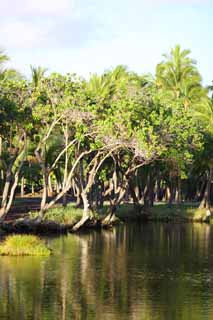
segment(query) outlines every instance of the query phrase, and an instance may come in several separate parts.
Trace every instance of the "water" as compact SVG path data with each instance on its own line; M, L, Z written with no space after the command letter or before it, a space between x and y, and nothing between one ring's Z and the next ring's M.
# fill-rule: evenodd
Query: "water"
M197 224L172 225L155 223L154 224L121 226L110 231L91 232L81 235L72 235L55 238L44 239L54 249L54 255L45 258L31 257L0 257L0 319L22 320L29 319L47 320L60 319L74 319L123 320L127 319L138 320L213 320L213 226Z

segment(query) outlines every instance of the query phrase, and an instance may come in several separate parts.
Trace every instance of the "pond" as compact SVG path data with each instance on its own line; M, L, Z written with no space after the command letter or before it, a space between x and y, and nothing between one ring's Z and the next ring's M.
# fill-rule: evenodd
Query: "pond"
M48 244L54 251L53 255L45 258L31 257L0 257L0 319L22 320L29 319L47 320L60 319L74 319L123 320L127 319L142 320L209 320L213 319L213 227L209 225L195 224L171 224L150 223L139 225L135 224L120 226L110 230L94 231L78 235L71 235L45 239Z

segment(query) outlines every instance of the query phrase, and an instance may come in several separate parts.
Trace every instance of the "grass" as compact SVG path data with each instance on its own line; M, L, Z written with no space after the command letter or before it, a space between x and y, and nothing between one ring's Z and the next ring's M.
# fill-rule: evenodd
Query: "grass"
M49 220L54 221L58 223L68 225L72 225L76 223L81 219L82 215L82 209L78 208L76 208L73 204L69 204L65 207L61 206L59 207L53 208L49 210L48 211L45 215L44 221L45 220Z
M206 209L198 209L198 203L184 203L178 206L174 204L169 207L166 203L156 203L153 207L148 210L147 218L152 221L169 221L173 222L179 221L184 222L189 222L204 221L206 216ZM82 215L82 208L76 208L74 203L70 203L65 208L61 205L57 207L50 209L45 215L44 220L49 221L53 221L60 224L69 225L73 225L81 219ZM124 203L119 206L115 214L117 218L121 220L128 221L137 219L141 216L139 212L135 211L134 205L131 203ZM109 205L106 204L100 211L99 214L95 212L95 218L99 219L105 216L109 210ZM29 215L33 218L37 216L39 212L34 212ZM143 208L142 211L143 214Z
M171 221L177 222L175 221L196 222L200 222L205 221L206 217L206 209L198 209L199 203L184 203L179 206L174 204L170 207L165 203L156 203L153 207L148 210L147 214L148 219L152 221ZM126 203L120 205L117 210L115 214L119 219L128 221L140 218L140 213L136 212L132 203ZM107 205L104 209L104 211L107 211ZM213 224L213 218L209 222ZM143 208L142 211L143 214Z
M12 236L8 236L0 246L0 255L19 256L47 256L51 254L51 250L47 247L39 237L32 235L10 235Z
M44 221L53 221L57 223L67 225L71 225L71 226L77 223L82 217L83 212L82 208L77 208L74 203L70 203L65 207L62 206L62 205L49 209L46 213L44 217ZM37 217L39 213L37 212L31 212L29 217L33 218ZM95 211L94 216L94 218L98 218L99 216Z
M167 204L156 204L150 211L150 216L151 220L168 221L190 221L194 222L199 221L205 221L206 217L206 209L201 209L199 208L197 203L189 203L191 204L184 203L179 206L174 204L170 207L167 206Z
M61 205L57 207L49 209L45 215L44 217L44 221L53 221L60 224L71 225L75 224L76 223L81 219L82 215L82 209L78 208L75 207L74 204L69 204L65 207L64 207ZM32 212L31 214L30 212L30 217L33 218L37 217L39 213L37 212Z

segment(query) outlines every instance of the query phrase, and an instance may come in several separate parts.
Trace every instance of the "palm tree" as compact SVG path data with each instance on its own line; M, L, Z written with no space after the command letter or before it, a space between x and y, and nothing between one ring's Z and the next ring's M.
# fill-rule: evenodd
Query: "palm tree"
M190 50L185 50L181 51L180 45L176 45L174 49L172 49L169 55L163 54L164 59L161 63L157 65L156 72L156 84L159 89L162 89L169 99L181 99L185 108L189 107L193 103L199 101L200 97L205 96L206 92L201 84L202 79L196 67L196 61L189 57Z
M114 85L111 83L110 82L108 77L103 76L99 76L96 74L94 74L90 79L89 83L88 84L88 90L95 99L95 100L99 102L103 102L110 97L114 90Z
M17 70L10 68L5 67L5 65L10 59L4 52L3 50L0 50L0 80L19 80L23 77L22 76Z
M122 85L126 85L133 76L134 74L130 73L125 66L121 65L118 65L118 66L111 70L107 70L102 76L98 76L97 74L92 75L88 83L88 90L93 97L95 97L96 102L108 103L110 99L111 99L118 93L121 88Z
M31 65L30 64L31 71L32 83L34 87L37 87L39 84L41 80L44 76L47 70L46 68L42 68L41 66L35 67Z
M171 107L176 111L176 107L183 109L187 112L191 110L194 105L200 103L200 100L207 97L207 90L203 88L201 82L202 80L196 66L196 61L190 57L190 50L181 50L180 45L176 45L170 52L168 55L166 54L163 55L164 59L161 63L157 65L156 70L156 77L155 82L157 89L158 94L160 98L161 103L165 104L166 106ZM173 162L178 169L177 174L178 194L180 194L181 178L181 172L180 165L176 161L176 159L173 159Z

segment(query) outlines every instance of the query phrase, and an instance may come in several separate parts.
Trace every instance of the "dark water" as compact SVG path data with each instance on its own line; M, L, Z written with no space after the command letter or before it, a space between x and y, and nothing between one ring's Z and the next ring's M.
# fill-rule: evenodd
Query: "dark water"
M188 224L182 225L149 224L141 226L135 225L120 227L110 231L92 232L80 236L74 235L45 240L54 250L54 255L47 258L26 257L22 258L6 257L0 257L0 319L16 319L20 320L31 319L46 320L61 319L78 319L123 320L128 319L139 320L198 320L213 319L213 226L198 224L194 225Z

